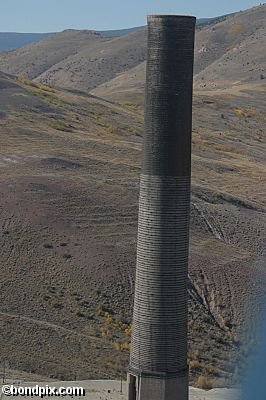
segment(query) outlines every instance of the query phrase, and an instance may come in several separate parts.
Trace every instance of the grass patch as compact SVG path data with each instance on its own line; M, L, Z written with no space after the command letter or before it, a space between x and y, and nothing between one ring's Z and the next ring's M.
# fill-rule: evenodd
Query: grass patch
M235 115L242 117L246 117L246 118L251 116L249 111L245 109L238 108L234 108L233 111Z
M64 123L66 122L60 121L56 121L49 123L49 126L54 129L57 130L67 132L73 132L73 127L71 125Z
M60 107L62 106L62 102L60 100L55 94L55 90L52 88L44 84L40 83L36 83L29 80L21 76L19 76L15 78L19 83L23 84L30 93L35 96L48 103L48 104Z
M195 370L199 370L201 369L199 360L191 360L189 363L189 368L191 371Z
M243 28L243 24L237 23L238 24L234 24L228 29L228 33L233 34L237 34L237 33L241 32L241 31Z
M29 80L22 76L17 76L16 79L16 81L24 85L29 86L32 88L33 88L45 91L52 93L56 92L55 91L54 89L49 86L42 83L36 83L30 80Z
M132 111L138 111L142 108L140 106L134 103L127 101L120 101L115 103L117 103L117 104L126 108Z
M198 377L195 383L197 387L200 387L201 389L208 390L212 389L214 386L214 381L211 379L205 376L202 375Z

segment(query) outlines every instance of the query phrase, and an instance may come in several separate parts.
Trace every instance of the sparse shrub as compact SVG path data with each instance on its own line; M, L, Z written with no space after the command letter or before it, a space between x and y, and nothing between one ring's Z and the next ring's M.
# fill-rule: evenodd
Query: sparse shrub
M42 83L37 83L29 80L22 76L17 76L16 79L18 82L31 87L34 88L38 89L52 93L53 93L56 91L53 89L49 86Z
M105 327L103 327L100 329L102 337L110 337L111 335L111 334L110 330Z
M67 132L73 132L73 127L71 125L64 123L66 122L60 121L54 121L56 122L52 122L49 124L51 128L52 128L56 130Z
M205 376L202 375L198 377L195 383L197 387L199 387L205 390L209 390L213 388L213 383L215 382L209 378Z
M113 345L114 349L118 351L122 350L121 349L120 344L119 342L114 342Z
M130 350L130 342L126 341L124 342L114 342L113 344L113 348L114 346L115 350L120 351L125 351L129 352Z
M200 363L198 360L191 360L189 363L189 368L191 371L195 370L199 370L201 368Z
M211 364L206 364L204 367L208 373L208 374L212 375L216 375L217 373L217 368Z
M69 259L72 258L72 255L67 253L65 254L63 254L63 256L65 259Z
M101 304L100 303L97 307L96 311L96 315L99 316L101 316L103 311L103 305Z
M61 309L63 308L63 306L57 298L54 298L49 300L49 304L52 308Z
M43 247L47 249L52 249L53 247L54 246L48 243L44 243L46 244L43 244Z
M80 303L81 306L84 307L89 307L89 302L85 300L82 300Z
M122 343L122 350L129 352L130 352L130 342L126 341Z
M84 319L85 315L85 314L79 310L76 312L76 315L79 317L83 317Z
M52 105L59 106L63 105L62 104L60 100L55 94L55 90L48 86L41 83L36 83L29 80L21 76L17 77L16 76L16 80L26 86L27 86L27 90L31 92L33 95L38 97L42 100L43 100Z
M232 329L232 325L233 327L231 320L228 318L227 317L224 321L224 325L229 329Z
M75 292L71 295L75 298L76 301L80 301L82 297L79 293Z
M116 103L127 108L131 110L137 111L138 109L139 111L139 106L137 104L127 101L120 101Z
M195 358L199 358L200 354L200 352L201 351L197 350L194 352Z

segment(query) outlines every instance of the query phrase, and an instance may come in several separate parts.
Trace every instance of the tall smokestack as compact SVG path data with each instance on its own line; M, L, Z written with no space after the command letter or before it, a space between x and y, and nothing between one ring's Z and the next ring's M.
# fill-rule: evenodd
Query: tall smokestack
M186 400L188 396L187 339L187 282L190 198L191 164L192 95L195 18L188 16L166 15L153 15L148 17L148 50L146 84L145 117L145 130L142 169L140 181L140 188L136 279L131 350L128 380L129 400Z

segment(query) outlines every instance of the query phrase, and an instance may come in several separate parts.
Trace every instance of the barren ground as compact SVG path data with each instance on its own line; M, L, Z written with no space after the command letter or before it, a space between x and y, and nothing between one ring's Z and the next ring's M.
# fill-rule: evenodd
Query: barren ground
M0 247L0 289L1 369L5 362L8 368L59 380L114 378L124 375L128 360L134 282L138 197L143 111L138 102L114 102L84 94L57 90L0 74L0 177L1 193L0 204L1 224ZM253 85L235 91L195 92L194 102L193 154L190 266L189 358L192 382L197 385L200 376L207 376L212 386L223 385L225 379L235 380L237 373L232 361L240 349L245 353L250 329L243 334L240 329L248 318L251 328L264 295L265 287L263 280L263 241L265 236L264 153L265 139L263 135L263 93L260 87Z
M38 382L22 383L18 380L7 381L7 384L13 384L16 386L20 386L20 385L29 387L37 385L44 386L48 384L53 387L59 388L60 387L80 387L85 389L85 396L77 397L77 399L94 400L126 400L127 384L124 380L121 385L121 381L100 380L92 381L48 382ZM237 390L231 389L214 389L207 391L201 389L190 387L189 393L190 397L190 400L235 400L238 394ZM0 400L8 398L8 396L2 396ZM65 396L66 400L71 396ZM21 396L17 396L17 398L24 398ZM49 397L42 397L45 399L49 399Z

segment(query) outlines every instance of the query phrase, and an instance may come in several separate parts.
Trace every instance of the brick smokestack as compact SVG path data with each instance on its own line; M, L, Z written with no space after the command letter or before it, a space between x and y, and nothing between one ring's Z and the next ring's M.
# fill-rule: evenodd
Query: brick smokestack
M187 286L189 230L191 163L192 97L195 18L189 16L167 15L153 15L148 17L148 51L146 77L145 122L142 169L140 181L139 215L137 249L137 263L132 338L128 380L128 400L188 400L187 335Z

